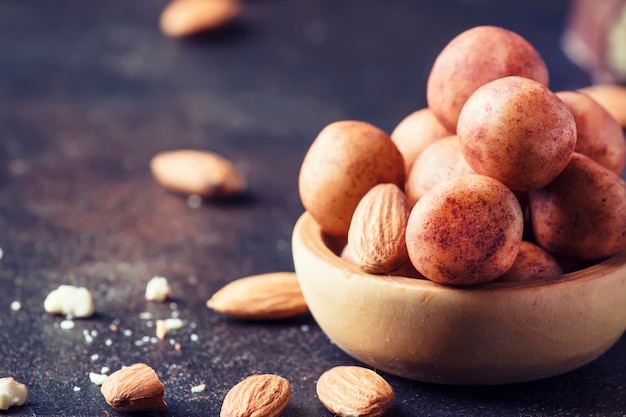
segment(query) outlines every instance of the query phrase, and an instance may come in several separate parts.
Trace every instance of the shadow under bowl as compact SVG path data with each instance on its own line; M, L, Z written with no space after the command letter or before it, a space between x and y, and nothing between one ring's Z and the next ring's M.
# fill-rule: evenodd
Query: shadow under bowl
M374 368L404 378L444 384L499 384L529 381L562 374L587 364L608 350L626 330L626 252L620 253L601 263L548 282L517 283L490 283L467 288L459 288L440 285L428 280L395 276L368 274L342 259L330 249L321 230L310 214L304 212L293 229L292 246L295 268L303 294L314 318L326 335L341 349L354 358Z

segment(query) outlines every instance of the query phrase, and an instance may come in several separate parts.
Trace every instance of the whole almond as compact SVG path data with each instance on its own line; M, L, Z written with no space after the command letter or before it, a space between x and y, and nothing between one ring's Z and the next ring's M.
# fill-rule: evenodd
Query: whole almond
M163 33L171 37L182 37L204 31L216 29L223 26L237 16L240 10L240 5L238 0L173 0L166 6L161 15L160 20L160 27Z
M238 318L256 320L278 319L287 318L307 312L308 307L301 291L295 272L273 272L240 278L229 283L216 292L207 302L208 307L220 313Z
M410 207L407 197L397 185L390 183L376 185L365 194L358 204L352 217L348 234L348 241L349 251L354 262L364 271L370 273L386 273L396 270L406 262L408 258L405 236L406 228L410 211Z
M578 90L589 95L605 108L620 124L622 128L626 128L626 86L607 84L598 84L582 88Z
M221 408L220 417L277 417L283 412L289 401L291 393L290 385L287 379L277 375L269 374L250 375L231 388L225 397Z
M124 367L108 376L103 383L101 387L101 391L107 403L117 410L128 412L164 407L167 406L163 399L164 393L164 386L158 378L154 370L143 362L126 367Z
M357 366L337 366L323 373L318 379L316 388L318 398L328 410L342 417L380 417L395 403L395 395L392 388L384 378L370 369Z
M172 191L188 195L197 195L204 198L220 198L232 196L240 193L246 189L246 180L233 163L227 159L215 153L207 151L185 149L160 152L153 157L150 164L153 175L158 183Z

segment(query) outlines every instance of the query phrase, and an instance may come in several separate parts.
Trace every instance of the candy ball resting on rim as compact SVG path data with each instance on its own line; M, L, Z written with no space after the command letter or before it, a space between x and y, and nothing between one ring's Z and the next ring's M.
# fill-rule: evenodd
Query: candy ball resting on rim
M414 206L409 217L406 233L408 255L415 268L426 277L438 283L461 286L472 285L494 280L506 272L512 265L517 255L523 232L523 214L519 203L512 191L495 179L480 175L466 175L446 182L435 188L421 198Z

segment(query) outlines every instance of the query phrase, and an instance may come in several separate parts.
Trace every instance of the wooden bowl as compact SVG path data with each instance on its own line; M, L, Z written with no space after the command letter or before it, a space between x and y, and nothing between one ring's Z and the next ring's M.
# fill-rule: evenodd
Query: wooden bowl
M326 335L343 351L367 365L391 374L411 379L446 384L500 384L533 380L562 374L589 363L610 348L626 330L626 251L601 263L579 271L567 274L555 281L520 284L510 283L491 283L469 288L446 287L423 279L368 274L337 256L329 247L317 223L306 211L294 226L292 246L295 269L304 295L313 316Z

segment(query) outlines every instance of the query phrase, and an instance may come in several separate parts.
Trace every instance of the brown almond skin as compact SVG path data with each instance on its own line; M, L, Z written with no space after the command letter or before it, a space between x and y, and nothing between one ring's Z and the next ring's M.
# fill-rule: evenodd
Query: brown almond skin
M131 412L156 408L166 407L163 397L165 391L164 386L158 378L154 370L147 365L142 363L138 363L121 369L108 376L101 387L101 391L107 403L115 409L119 411Z
M235 18L239 14L240 8L239 0L172 0L164 9L160 18L160 27L162 32L166 35L175 38L184 37L197 33L210 30L214 30L223 26Z
M374 186L361 200L357 206L353 216L348 234L348 247L353 261L365 272L376 274L388 273L399 269L408 259L405 236L406 226L411 208L404 192L395 184L386 183Z
M385 414L393 405L396 398L392 388L382 376L367 368L356 366L336 366L323 373L319 378L316 385L317 396L324 406L333 413L340 416L379 417Z
M159 152L151 160L150 165L152 173L156 181L168 190L185 195L197 195L204 198L228 198L242 193L246 187L246 180L233 163L224 157L213 152L207 151L186 149Z
M308 312L308 307L302 293L295 272L273 272L240 278L230 282L215 293L207 302L207 306L216 312L240 319L255 320L270 320L287 318Z
M427 81L427 98L428 106L444 126L452 133L456 133L459 114L465 102L477 88L496 79L512 75L517 75L536 80L547 87L549 80L548 72L545 63L535 48L525 39L516 33L506 29L494 26L476 26L461 33L451 40L441 51L435 60Z
M345 120L332 123L323 128L309 148L302 163L299 175L299 193L303 206L314 218L325 233L337 236L347 235L353 213L359 201L372 187L380 183L394 183L400 187L404 186L405 177L403 157L387 133L367 122Z
M595 261L600 260L626 249L626 183L617 175L585 155L576 152L565 170L552 182L548 186L529 192L529 203L532 224L536 242L555 257L576 261Z
M269 374L250 375L231 388L224 399L220 413L220 417L277 417L284 411L288 404L291 393L290 385L287 379L277 375Z

